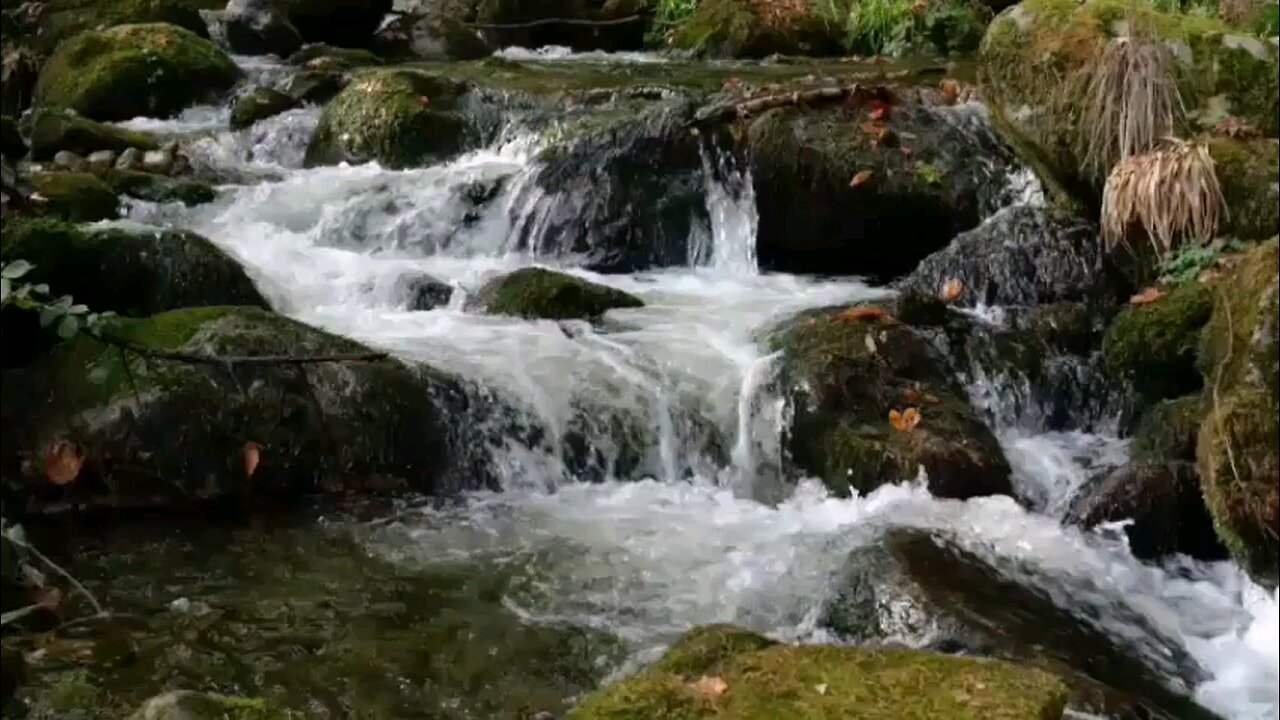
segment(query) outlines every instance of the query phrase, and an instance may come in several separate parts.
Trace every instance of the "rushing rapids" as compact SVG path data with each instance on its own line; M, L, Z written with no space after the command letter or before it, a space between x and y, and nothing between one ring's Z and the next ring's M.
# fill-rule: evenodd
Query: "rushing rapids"
M1158 565L1135 560L1116 527L1087 532L1059 522L1073 496L1092 476L1123 463L1127 450L1110 425L1117 408L1101 400L1055 409L1025 379L985 367L979 352L965 362L967 390L1002 442L1022 504L1002 496L959 501L935 499L915 477L848 499L831 497L816 480L789 481L782 467L788 406L775 384L776 360L761 338L772 325L800 311L889 295L892 291L853 280L760 272L756 254L757 209L748 167L708 142L699 147L702 205L690 220L686 263L624 274L592 273L574 253L528 241L561 200L537 184L539 152L550 130L511 123L491 145L429 168L390 171L374 164L303 169L304 148L319 111L295 109L240 131L228 131L226 108L198 108L169 121L138 119L126 125L179 136L194 161L226 181L214 202L196 207L133 202L123 223L187 228L205 235L245 265L275 310L497 390L522 412L526 435L475 427L501 491L475 490L456 502L416 502L369 522L336 517L329 529L408 577L501 576L492 611L527 627L566 627L607 637L584 650L598 678L635 668L690 625L731 621L784 639L843 641L827 619L847 557L897 531L919 531L970 557L991 577L1039 592L1040 611L1101 636L1161 686L1149 703L1169 716L1190 716L1180 697L1227 719L1261 719L1277 713L1277 596L1253 585L1235 565L1174 559ZM467 297L498 273L532 265L549 266L636 295L645 307L612 311L603 323L515 319L467 312ZM446 307L409 310L398 279L423 274L456 288ZM930 647L946 634L929 621L899 624L879 639ZM1025 170L1014 171L1000 194L1005 204L1043 202ZM425 696L466 716L497 712L474 692ZM508 61L575 62L571 53L508 51ZM1151 687L1118 680L1085 663L1094 680L1140 696ZM496 644L484 661L497 665L538 663ZM1092 370L1083 360L1062 370L1088 389ZM236 562L215 553L204 571L219 578ZM262 82L278 76L274 66L256 61L245 68ZM547 703L560 702L590 687L575 679ZM979 308L976 322L1003 323L1000 308ZM173 579L172 601L200 586ZM399 713L420 695L394 690ZM1071 650L1043 653L1072 665ZM983 124L980 105L961 108ZM615 62L594 53L577 62Z

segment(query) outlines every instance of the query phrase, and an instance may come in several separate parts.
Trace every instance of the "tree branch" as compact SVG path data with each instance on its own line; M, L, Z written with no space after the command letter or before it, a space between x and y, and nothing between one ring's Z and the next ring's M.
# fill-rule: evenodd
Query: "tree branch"
M619 25L633 23L642 20L641 15L633 15L622 18L603 20L597 20L566 18L546 18L520 23L464 23L465 26L476 29L486 30L522 29L557 24L564 25L598 27Z

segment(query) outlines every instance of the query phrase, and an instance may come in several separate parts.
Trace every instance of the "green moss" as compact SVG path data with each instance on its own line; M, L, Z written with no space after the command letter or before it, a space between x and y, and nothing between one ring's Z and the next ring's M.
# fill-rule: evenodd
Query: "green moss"
M39 43L46 52L52 50L58 43L82 32L115 25L145 23L166 23L184 28L203 37L207 37L207 27L198 10L219 10L226 6L221 0L50 0L47 10L48 14Z
M31 716L39 720L62 718L90 717L102 699L103 693L86 671L80 670L67 673L59 677L58 681L38 696L31 710Z
M30 139L33 159L42 160L52 158L60 149L86 156L97 150L122 151L129 148L137 148L144 151L158 149L159 145L153 137L145 133L132 131L90 120L63 108L37 108L30 120Z
M1135 461L1195 461L1196 436L1204 413L1204 401L1200 395L1189 395L1180 398L1159 402L1143 414L1133 435L1131 446L1131 455Z
M865 720L920 720L946 717L955 720L1047 720L1062 717L1068 690L1059 678L1037 670L1002 662L906 651L841 647L776 645L742 653L723 661L714 676L726 683L723 692L700 690L697 683L655 668L591 695L568 716L572 720L634 720L719 718L723 720L850 718Z
M1104 337L1102 350L1105 363L1110 371L1127 378L1141 395L1155 399L1178 396L1198 389L1202 383L1195 367L1196 348L1201 328L1208 322L1213 306L1212 292L1199 282L1193 282L1174 289L1164 297L1151 304L1126 308L1113 320Z
M172 25L159 23L119 26L80 34L62 43L42 69L35 91L37 104L68 107L89 118L105 121L126 120L140 115L167 117L193 104L212 101L235 83L241 73L236 65L213 44L189 31Z
M1280 141L1273 139L1262 139L1245 141L1225 138L1209 138L1208 146L1216 167L1215 171L1221 185L1227 210L1218 234L1246 241L1263 240L1275 236L1280 229Z
M1277 365L1276 359L1274 320L1276 313L1276 299L1274 290L1280 270L1280 245L1275 238L1243 255L1233 271L1214 287L1212 316L1199 339L1198 367L1209 383L1220 386L1224 384L1232 385L1251 380L1275 393L1274 369ZM1270 333L1265 331L1268 319L1272 321Z
M671 46L717 56L734 57L763 57L777 53L787 55L830 55L839 53L841 29L824 21L812 11L772 20L761 18L750 3L739 0L703 0L685 23L675 30L671 37Z
M364 73L356 78L325 107L306 152L306 163L311 166L349 162L377 161L389 167L404 168L443 159L459 152L465 147L468 125L457 109L459 98L468 90L465 85L437 75L398 69Z
M382 64L382 59L369 50L357 48L348 48L338 47L322 43L311 43L304 46L289 56L287 61L294 65L305 65L318 59L327 58L337 62L345 69Z
M91 173L83 172L43 172L30 174L29 180L34 190L46 199L43 210L47 214L74 222L89 222L118 217L119 202L117 195L108 185Z
M246 95L237 100L232 109L229 126L233 129L239 129L251 126L258 121L281 113L294 107L298 104L294 98L282 92L266 87L256 87Z
M489 314L510 315L527 318L562 319L589 319L599 317L610 309L642 307L643 303L638 298L619 290L589 282L566 274L540 268L524 268L504 276L487 285L477 293L475 304Z
M176 178L139 171L123 170L109 170L98 175L118 193L154 202L180 202L188 206L195 206L213 201L217 196L217 191L211 184L201 181Z
M722 624L698 627L688 632L675 643L652 669L656 671L688 678L714 673L721 664L742 654L759 650L772 646L775 642L763 636L736 626Z
M185 691L175 691L147 700L128 720L287 720L298 716L261 699L247 699L207 693L197 693Z

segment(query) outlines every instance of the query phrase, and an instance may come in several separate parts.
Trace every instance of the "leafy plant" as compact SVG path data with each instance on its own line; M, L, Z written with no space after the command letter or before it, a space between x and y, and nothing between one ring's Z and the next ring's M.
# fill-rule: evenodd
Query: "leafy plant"
M23 259L16 259L0 267L0 307L13 307L38 313L41 327L53 329L60 338L70 339L83 330L92 328L105 318L110 317L114 313L92 313L87 306L75 303L70 295L52 298L47 284L34 284L21 281L35 266Z
M652 23L648 32L648 40L650 44L658 46L665 45L666 37L669 32L685 23L694 13L697 9L699 0L659 0L656 7Z
M1207 245L1195 246L1185 248L1161 264L1160 282L1169 285L1179 285L1197 280L1204 271L1209 270L1218 265L1225 255L1243 250L1246 246L1235 240L1217 240Z

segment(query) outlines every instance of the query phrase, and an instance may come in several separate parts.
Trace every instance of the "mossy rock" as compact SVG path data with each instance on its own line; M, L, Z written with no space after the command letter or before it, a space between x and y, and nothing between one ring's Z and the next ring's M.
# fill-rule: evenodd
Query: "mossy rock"
M172 691L145 701L127 720L291 720L294 715L263 700L242 698L187 691Z
M189 207L212 202L217 196L217 190L207 182L173 177L140 171L128 170L109 170L99 175L111 188L120 194L158 203L179 202Z
M132 147L143 151L159 149L159 143L147 133L132 131L87 119L68 109L55 107L43 107L35 110L29 121L32 158L36 160L49 160L59 151L65 150L84 156L99 150L122 151Z
M1214 285L1212 314L1199 341L1198 367L1208 383L1218 389L1245 383L1251 384L1266 390L1274 399L1280 392L1277 383L1280 365L1277 348L1277 276L1280 272L1280 242L1273 238L1239 258L1232 272Z
M117 195L105 182L89 172L41 172L31 174L28 179L35 191L46 199L41 208L44 214L74 222L89 222L117 218L119 211L119 200Z
M1125 378L1142 397L1149 400L1175 397L1199 390L1203 382L1196 368L1196 352L1201 330L1209 320L1213 307L1213 292L1199 282L1191 282L1173 289L1165 296L1149 304L1124 308L1113 320L1105 333L1102 350L1104 362L1110 371Z
M936 496L957 498L1010 493L1010 468L995 438L967 402L964 393L947 374L944 362L925 335L894 320L859 319L854 310L826 310L800 315L772 334L771 347L782 351L780 381L789 397L794 416L786 437L791 460L800 471L817 475L835 494L867 493L882 484L914 478L922 466L928 476L930 489ZM916 407L921 418L916 428L901 432L890 423L890 413Z
M747 131L748 152L759 217L757 243L761 267L789 272L862 275L885 281L907 274L928 254L946 247L956 234L974 228L986 216L1013 200L1006 194L1007 176L1015 167L1013 153L986 123L961 121L955 108L940 106L913 90L872 89L855 95L851 101L814 108L776 108L752 120ZM867 130L868 114L876 102L887 103L889 113L881 124L886 140ZM901 145L910 145L910 153L903 152Z
M48 14L39 43L44 52L51 51L59 43L82 32L124 24L165 23L181 27L203 37L207 37L207 26L200 14L201 10L222 9L226 0L51 0L47 5Z
M403 168L443 161L464 151L475 139L461 105L469 87L464 84L436 75L409 70L395 69L368 72L356 78L326 106L307 149L305 161L308 166L376 161L388 167Z
M393 8L393 0L281 0L289 20L307 43L321 42L349 48L369 47L375 31L383 19Z
M232 109L229 122L232 129L242 129L251 126L260 120L279 114L297 106L298 100L280 91L266 87L257 87L236 101Z
M18 124L11 116L0 116L0 153L3 157L16 160L25 157L29 150L28 146L21 133Z
M139 116L168 117L194 104L214 101L237 81L241 71L226 55L209 41L175 25L156 23L116 26L104 30L84 32L60 44L42 70L35 91L37 104L71 108L86 117L101 121L120 121Z
M350 69L383 64L383 60L371 51L361 48L338 47L324 43L308 43L288 56L287 61L290 65L305 66L316 61L338 63L342 69Z
M110 229L85 231L64 222L43 219L8 222L0 236L0 256L6 262L20 257L35 265L26 277L32 282L47 284L54 296L68 295L97 312L109 311L137 317L185 307L234 304L266 307L266 302L240 265L205 238L187 231Z
M43 361L4 375L4 393L9 409L29 419L22 424L5 423L6 467L38 466L49 444L65 440L79 448L85 459L83 472L67 493L80 506L160 507L223 499L295 501L306 494L338 490L373 491L407 488L428 492L485 484L480 466L455 469L452 461L471 451L458 437L467 400L462 384L426 367L409 367L391 359L362 362L318 362L301 369L288 363L205 363L146 358L141 353L180 353L202 357L371 355L369 348L258 308L224 306L175 310L140 320L117 318L98 331L117 345L108 345L84 335L61 345ZM246 469L246 446L256 448L259 462L250 474Z
M855 717L864 720L921 720L928 718L1034 720L1060 718L1069 693L1060 679L1045 672L999 661L956 657L911 651L846 647L778 645L740 631L736 642L742 649L707 666L683 665L684 673L664 669L662 664L593 694L567 716L572 720L628 720L720 718L724 720ZM687 641L677 642L667 656L685 653L685 643L700 644L707 632L695 629ZM724 682L724 689L700 692L698 682L704 674ZM729 631L717 628L714 633L722 635Z
M1146 28L1169 47L1178 64L1176 82L1189 113L1184 125L1173 130L1185 138L1213 125L1225 112L1247 121L1269 137L1275 137L1280 123L1276 77L1280 73L1277 47L1264 39L1237 34L1215 19L1164 13L1139 0L1027 0L1002 12L988 28L980 53L984 92L1003 127L1037 167L1088 205L1096 204L1106 173L1085 169L1081 150L1096 128L1080 126L1086 85L1078 79L1100 57L1108 41L1135 28Z
M1208 140L1208 148L1216 166L1215 171L1221 185L1227 211L1222 217L1218 234L1246 241L1261 241L1275 236L1280 230L1280 141L1273 139L1236 140L1227 138L1213 137Z
M469 305L489 314L517 316L532 319L591 319L600 317L610 309L643 307L642 301L626 292L584 280L567 274L541 268L524 268L495 279L480 289Z
M1198 429L1205 410L1203 397L1198 394L1158 402L1142 415L1133 434L1130 453L1135 460L1183 461L1194 463Z
M776 17L762 17L757 6L744 0L705 0L698 4L692 15L670 35L671 47L719 57L762 58L774 54L816 56L843 54L843 27L819 17L815 7L805 3L807 11L780 14Z

